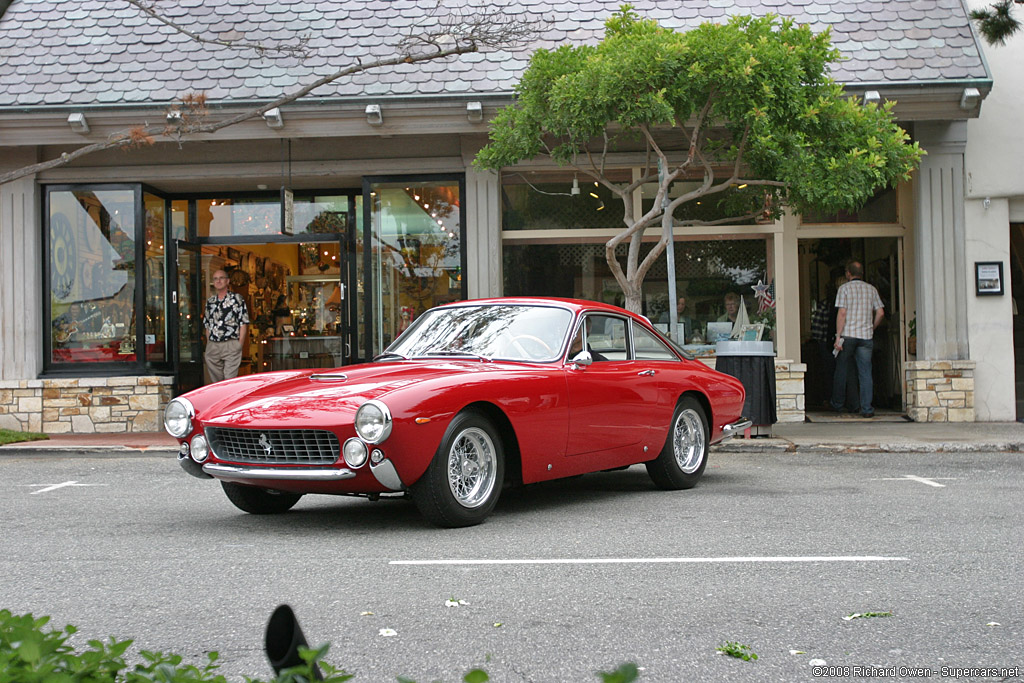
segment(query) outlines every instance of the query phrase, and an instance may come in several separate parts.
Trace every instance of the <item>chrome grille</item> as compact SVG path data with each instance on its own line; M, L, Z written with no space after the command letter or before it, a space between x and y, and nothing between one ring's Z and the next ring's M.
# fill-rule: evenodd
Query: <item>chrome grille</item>
M205 432L212 450L218 459L231 462L258 464L282 464L327 465L335 463L340 455L339 441L334 433L324 430L270 429L263 430L207 427Z

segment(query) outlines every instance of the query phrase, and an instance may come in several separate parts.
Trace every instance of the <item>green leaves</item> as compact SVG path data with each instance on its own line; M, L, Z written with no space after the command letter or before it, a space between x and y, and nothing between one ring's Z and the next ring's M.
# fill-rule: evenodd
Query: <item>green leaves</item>
M491 124L491 142L478 154L476 165L496 170L546 153L561 165L578 165L609 133L609 151L626 139L643 139L642 130L658 129L661 148L675 164L686 163L691 135L695 133L696 149L713 164L726 165L742 160L736 172L741 179L778 182L786 188L785 201L799 212L831 213L856 209L879 189L908 179L923 153L893 121L892 105L866 107L846 96L829 75L829 66L839 58L828 31L818 34L785 18L736 16L724 24L706 23L684 34L665 29L625 5L607 20L605 39L598 45L536 51L518 86L519 101L502 111ZM707 119L694 119L707 105ZM679 134L674 139L668 131L675 128Z

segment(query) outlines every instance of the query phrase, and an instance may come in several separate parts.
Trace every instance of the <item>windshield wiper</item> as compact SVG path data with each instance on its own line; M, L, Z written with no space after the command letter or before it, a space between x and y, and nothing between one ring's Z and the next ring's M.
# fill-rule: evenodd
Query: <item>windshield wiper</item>
M444 356L448 357L453 356L475 358L485 362L492 362L491 358L476 353L465 351L443 350L430 350L425 352L424 356Z
M409 360L409 358L401 354L396 353L392 352L384 352L371 359L375 362L385 359L390 358L396 358L402 360Z

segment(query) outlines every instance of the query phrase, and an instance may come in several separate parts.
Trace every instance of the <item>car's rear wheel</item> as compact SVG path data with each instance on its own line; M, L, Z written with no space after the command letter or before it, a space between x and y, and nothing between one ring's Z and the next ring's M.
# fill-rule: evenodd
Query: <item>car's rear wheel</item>
M443 527L463 527L481 523L493 510L500 495L504 474L504 456L502 440L491 421L476 411L468 410L460 413L452 420L426 472L411 488L412 499L420 511L430 522Z
M648 472L657 487L668 490L688 489L696 485L706 467L709 444L708 420L703 408L697 400L687 395L681 399L674 412L668 435L662 450L656 459L645 464Z
M294 506L301 498L303 494L295 494L271 491L265 489L228 482L221 481L222 488L230 501L238 508L248 513L255 514L277 514L285 512Z

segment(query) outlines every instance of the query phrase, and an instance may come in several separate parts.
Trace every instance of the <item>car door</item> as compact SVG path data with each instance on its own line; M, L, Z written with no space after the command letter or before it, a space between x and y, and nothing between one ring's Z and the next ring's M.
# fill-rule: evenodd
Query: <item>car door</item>
M641 459L629 456L640 452L648 435L646 413L650 401L657 396L657 388L630 357L629 322L625 317L592 313L583 318L574 337L574 344L587 349L594 361L589 364L571 363L574 351L570 349L565 368L569 408L569 427L567 455L573 456L605 454L616 462Z

